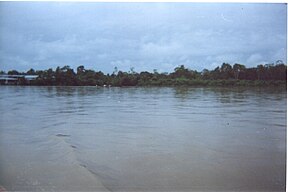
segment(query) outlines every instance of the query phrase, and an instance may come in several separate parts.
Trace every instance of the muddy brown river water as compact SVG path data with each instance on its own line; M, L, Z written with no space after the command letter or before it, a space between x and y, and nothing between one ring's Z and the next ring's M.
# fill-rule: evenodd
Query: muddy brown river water
M0 184L9 191L285 191L286 169L286 105L287 101L286 90L279 88L124 88L68 87L34 87L0 86Z

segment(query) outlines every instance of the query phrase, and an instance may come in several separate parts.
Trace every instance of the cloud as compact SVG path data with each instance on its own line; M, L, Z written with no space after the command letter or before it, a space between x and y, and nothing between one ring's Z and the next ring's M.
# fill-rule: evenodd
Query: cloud
M248 57L247 62L247 63L252 64L250 63L258 64L262 64L268 61L264 61L265 59L261 54L257 53L254 54L252 54L252 55Z
M58 66L69 65L74 68L80 65L97 70L111 73L116 65L120 70L128 70L133 66L137 71L144 70L152 71L154 69L164 72L170 72L177 66L183 64L192 69L201 70L205 68L212 69L224 62L244 64L248 66L254 66L261 62L273 62L279 59L286 61L287 55L286 4L270 4L204 3L101 3L91 2L83 3L51 2L0 2L0 70L27 70L31 68L40 69L54 68Z
M123 68L127 70L127 68L131 68L133 65L131 61L127 59L123 59L125 60L119 60L113 61L112 60L111 65L116 67L120 69L119 70L123 69Z
M153 58L160 57L160 58L178 55L182 53L178 51L181 50L183 46L179 43L175 42L167 43L156 43L150 42L142 45L141 44L140 53L143 57L149 58Z
M226 18L222 12L221 17L224 21L225 21L230 23L234 21L233 20Z

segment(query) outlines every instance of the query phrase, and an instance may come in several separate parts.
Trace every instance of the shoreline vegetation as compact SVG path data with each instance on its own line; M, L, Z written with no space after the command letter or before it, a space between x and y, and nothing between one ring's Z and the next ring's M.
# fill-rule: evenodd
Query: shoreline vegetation
M0 71L0 75L37 75L38 77L34 80L28 80L23 77L13 82L5 82L4 79L0 80L1 85L7 84L12 85L49 86L112 86L116 87L129 86L205 86L279 86L287 86L287 65L280 60L275 63L262 65L252 68L246 68L245 65L239 64L230 65L229 63L224 63L219 67L217 67L213 70L209 70L205 69L200 72L186 68L183 64L175 68L173 72L169 73L160 73L155 69L152 73L147 71L141 72L136 72L132 66L128 72L123 72L115 67L112 74L105 74L100 71L95 71L91 69L87 69L82 65L77 68L76 72L67 65L63 67L57 67L55 71L51 68L47 70L37 70L31 69L26 72L21 73L15 70L9 71L8 72Z

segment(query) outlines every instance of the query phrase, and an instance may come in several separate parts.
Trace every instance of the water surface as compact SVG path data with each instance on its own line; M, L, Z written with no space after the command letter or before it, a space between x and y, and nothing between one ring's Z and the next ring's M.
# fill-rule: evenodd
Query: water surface
M266 88L229 88L107 88L85 87L35 87L1 86L0 94L0 184L8 190L29 191L68 191L216 191L285 191L286 143L286 90Z

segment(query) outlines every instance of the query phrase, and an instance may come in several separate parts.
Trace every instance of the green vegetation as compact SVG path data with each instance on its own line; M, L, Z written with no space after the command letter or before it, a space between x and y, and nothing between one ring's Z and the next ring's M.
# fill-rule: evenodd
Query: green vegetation
M278 61L274 64L259 65L254 68L246 68L245 65L235 63L232 67L229 63L223 63L220 67L216 67L215 69L210 71L205 69L201 72L187 68L183 65L176 67L172 73L159 73L155 69L153 73L145 71L137 74L132 67L129 72L118 71L117 67L115 67L114 71L111 75L98 71L98 72L91 69L87 69L82 65L78 67L76 72L68 66L61 67L57 67L55 71L52 69L35 71L34 69L31 69L25 73L20 73L15 70L9 71L7 75L39 75L36 80L29 82L22 80L17 84L26 85L38 85L45 86L43 85L76 86L125 86L286 86L287 80L287 66L282 61ZM3 70L0 74L6 74Z

